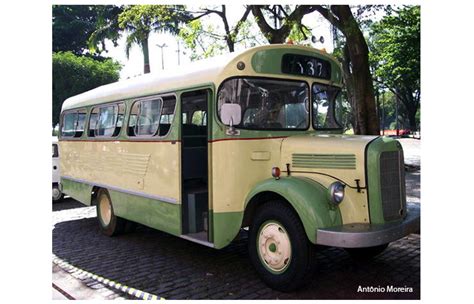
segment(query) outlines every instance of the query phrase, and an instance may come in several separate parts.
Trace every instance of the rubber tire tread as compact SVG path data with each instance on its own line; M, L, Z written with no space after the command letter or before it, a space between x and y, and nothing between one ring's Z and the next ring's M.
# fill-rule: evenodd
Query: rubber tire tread
M112 201L108 192L106 189L102 188L98 190L96 207L97 213L97 217L102 233L108 236L115 236L124 233L126 225L126 220L115 215L114 213ZM100 208L99 203L101 195L106 195L111 205L112 212L111 217L110 223L105 227L100 219Z
M297 214L286 202L277 200L268 202L264 204L258 209L253 222L250 228L249 243L249 252L250 258L257 272L261 278L267 285L273 289L284 292L290 292L301 288L310 283L315 271L316 265L316 257L315 246L308 240L303 226ZM275 220L281 223L289 235L292 246L292 256L290 264L286 271L281 274L274 274L268 271L259 259L256 244L257 234L261 225L268 220Z

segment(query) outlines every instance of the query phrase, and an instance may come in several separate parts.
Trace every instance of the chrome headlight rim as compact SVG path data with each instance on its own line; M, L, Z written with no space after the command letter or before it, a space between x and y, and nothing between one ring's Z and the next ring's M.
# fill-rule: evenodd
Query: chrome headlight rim
M329 199L332 204L337 206L338 205L342 202L345 196L345 187L346 185L338 181L336 181L331 184L328 189Z

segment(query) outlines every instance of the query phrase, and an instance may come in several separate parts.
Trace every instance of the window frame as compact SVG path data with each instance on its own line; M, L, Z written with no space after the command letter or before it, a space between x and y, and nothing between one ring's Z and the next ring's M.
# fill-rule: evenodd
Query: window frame
M129 113L127 121L127 132L130 125L130 119L132 114L132 110L134 106L138 103L138 111L135 126L133 126L133 131L135 135L132 136L127 133L127 138L147 138L158 137L159 132L161 124L161 118L163 110L164 103L163 96L165 95L154 95L156 96L151 96L134 100L131 104ZM153 134L140 135L136 134L136 128L138 124L140 116L141 108L141 103L148 101L157 100L157 99L161 101L159 119L157 128ZM160 137L167 136L171 129L171 125L169 130L168 130L167 134ZM174 98L176 99L174 113L176 110L176 105L177 101L176 97ZM172 125L172 123L169 124ZM174 121L174 116L173 119Z
M316 131L340 131L344 129L344 128L337 118L336 113L336 100L342 92L342 87L331 85L315 81L311 83L310 91L311 89L311 102L310 106L311 116L311 127ZM332 108L333 112L332 114L336 123L341 127L335 128L316 128L315 126L314 111L313 105L314 107L313 92L313 86L315 85L325 86L327 87L334 88L339 90L337 94L334 99L334 105Z
M115 138L119 137L121 132L122 132L124 121L126 114L126 105L124 101L116 101L118 102L107 103L96 105L91 107L90 109L89 118L87 124L87 137L90 138ZM123 104L123 111L124 109L123 116L122 125L120 131L114 136L102 135L98 135L97 132L98 123L100 118L101 108L110 107L110 106L114 106L117 112L117 117L114 123L114 128L117 128L118 118L120 113L119 112L119 106ZM95 109L98 109L98 114L96 122L96 124L92 130L91 128L91 121L92 115ZM94 136L93 137L89 136L91 129L93 132Z
M225 79L220 83L215 96L215 111L218 122L225 126L221 119L219 112L219 94L224 84L228 81L236 79L252 79L265 80L287 82L304 83L306 87L308 94L308 101L309 105L308 118L307 124L305 128L251 128L234 125L235 129L254 131L277 131L286 132L288 131L293 132L297 132L308 131L312 126L312 113L311 108L312 104L311 87L310 83L306 80L302 79L296 79L282 78L263 76L244 76L233 76ZM242 111L243 114L246 111Z
M87 108L75 108L77 109L73 109L67 110L61 113L60 126L59 132L60 138L64 138L76 140L82 137L84 134L86 130L86 123L87 115L88 113ZM73 130L74 134L69 136L64 135L63 130L65 120L64 120L66 115L70 114L73 113L76 115L74 123L74 128ZM85 115L84 116L84 123L82 131L78 131L79 117L80 112ZM82 132L78 137L78 132Z

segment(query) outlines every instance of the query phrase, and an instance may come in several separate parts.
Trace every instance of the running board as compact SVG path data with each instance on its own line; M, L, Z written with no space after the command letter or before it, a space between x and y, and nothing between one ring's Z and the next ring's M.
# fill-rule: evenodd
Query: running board
M190 236L186 235L180 235L179 237L195 243L197 243L211 248L215 248L214 244L207 241L204 241L200 239L194 238Z

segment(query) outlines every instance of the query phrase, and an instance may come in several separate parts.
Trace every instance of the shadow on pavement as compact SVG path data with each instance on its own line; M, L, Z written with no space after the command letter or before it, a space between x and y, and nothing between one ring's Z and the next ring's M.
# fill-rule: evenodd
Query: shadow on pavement
M52 211L58 211L72 209L84 207L88 207L83 204L69 197L67 197L62 200L58 202L53 203L52 206Z
M385 252L370 262L356 263L342 249L319 247L317 256L318 267L312 282L302 290L288 294L277 292L264 285L255 272L248 257L246 239L236 241L224 249L217 250L202 246L140 225L135 232L111 238L101 235L95 217L78 220L57 223L53 231L53 251L55 255L77 267L129 286L169 299L365 299L420 299L420 235L412 235L391 244ZM413 292L401 293L365 293L357 292L359 287L389 286L413 288Z

